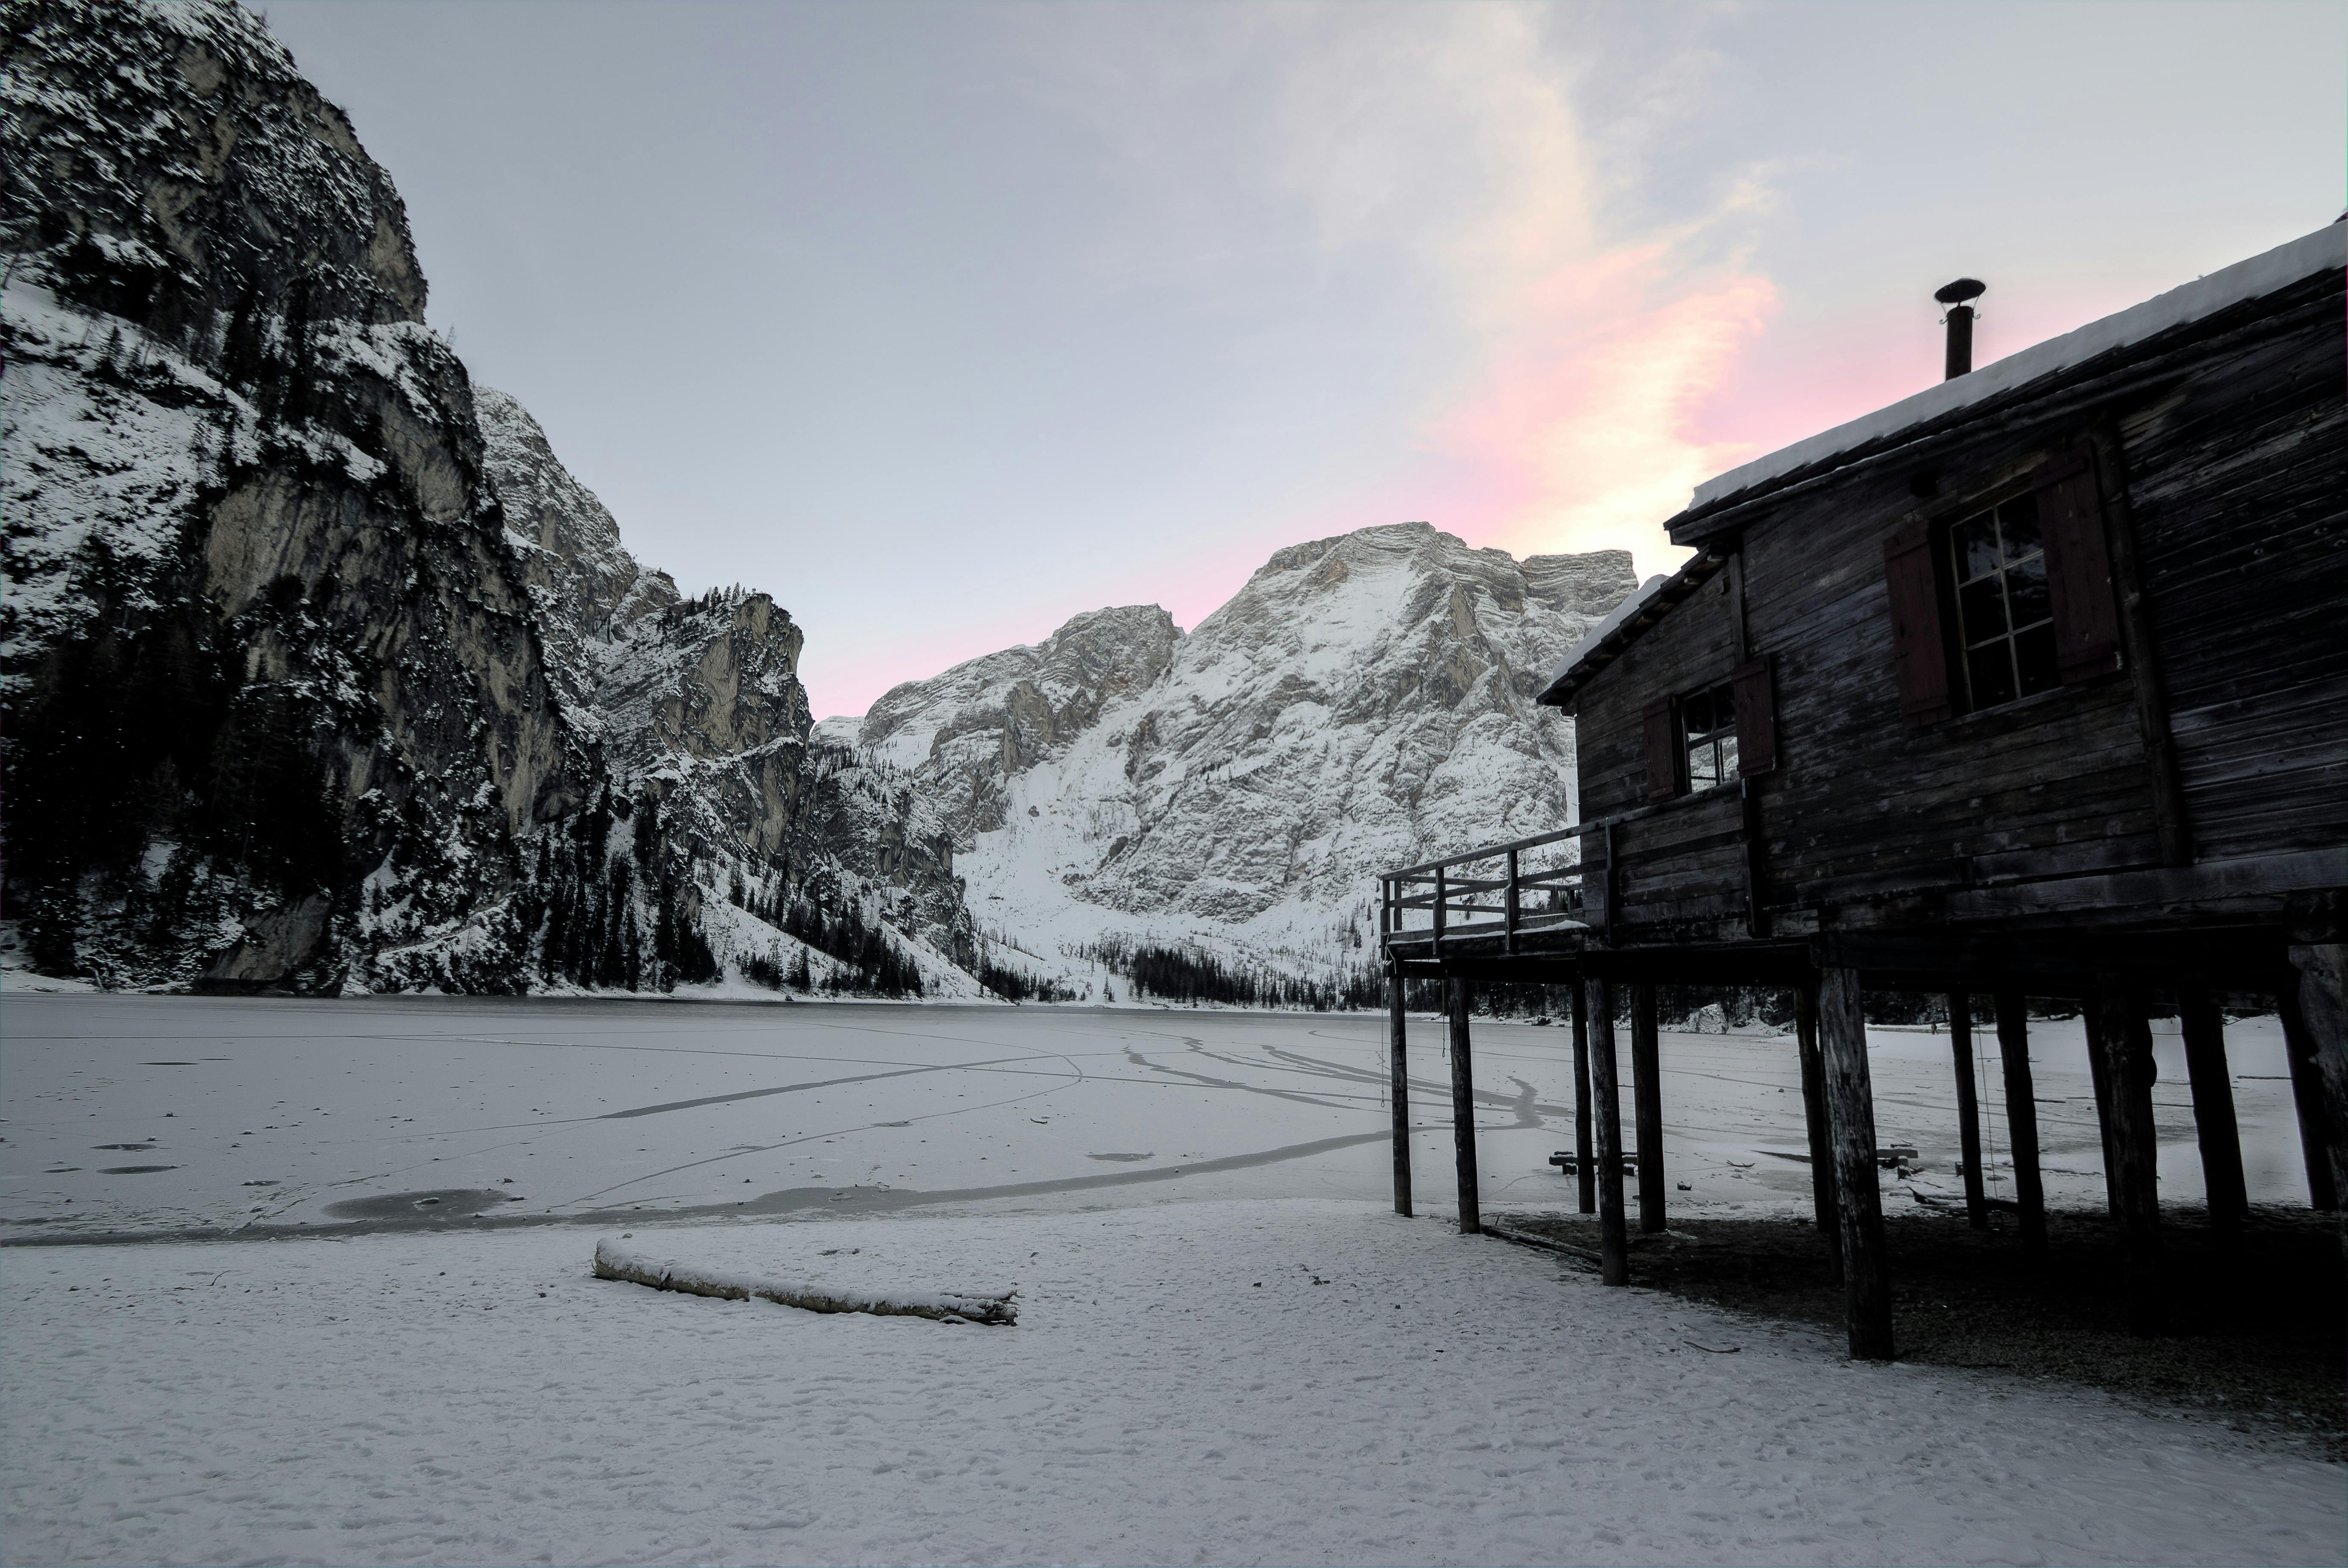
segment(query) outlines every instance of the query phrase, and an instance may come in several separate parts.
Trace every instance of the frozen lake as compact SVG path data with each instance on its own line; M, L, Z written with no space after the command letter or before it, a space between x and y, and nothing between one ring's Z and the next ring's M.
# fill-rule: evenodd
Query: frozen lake
M0 1037L0 1235L421 1224L477 1211L508 1222L592 1222L625 1215L762 1218L1068 1209L1231 1198L1385 1199L1389 1191L1384 1016L1162 1010L405 998L345 1002L12 993ZM1665 1157L1677 1212L1805 1212L1808 1185L1796 1060L1788 1036L1665 1033L1663 1043ZM1572 1140L1571 1044L1567 1029L1477 1020L1475 1037L1484 1202L1498 1209L1570 1206L1573 1186L1545 1161ZM1881 1140L1921 1150L1918 1191L1956 1193L1954 1091L1946 1036L1880 1027L1869 1038ZM2307 1201L2279 1033L2269 1018L2229 1028L2252 1201ZM2100 1156L2078 1024L2033 1030L2050 1202L2101 1202ZM1451 1202L1448 1069L1437 1021L1413 1018L1411 1046L1419 1202L1427 1209ZM2199 1202L2201 1184L2179 1043L2169 1021L2157 1037L2163 1201ZM1992 1168L2007 1149L1990 1046L1981 1044Z

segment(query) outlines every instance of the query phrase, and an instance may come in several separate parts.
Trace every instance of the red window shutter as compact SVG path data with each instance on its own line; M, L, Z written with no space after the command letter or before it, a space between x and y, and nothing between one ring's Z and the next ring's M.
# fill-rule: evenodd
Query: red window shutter
M1678 758L1671 698L1665 697L1650 702L1643 710L1647 776L1646 798L1650 800L1668 799L1678 793Z
M2119 667L2119 645L2116 598L2095 466L2089 450L2083 446L2069 459L2049 465L2038 477L2037 503L2047 567L2059 678L2068 685L2101 676Z
M1777 760L1771 655L1764 655L1732 670L1730 678L1733 685L1738 748L1738 770L1740 774L1762 774L1775 769Z
M1903 719L1910 727L1921 727L1946 720L1952 711L1950 662L1941 620L1932 531L1928 522L1919 522L1898 531L1886 541L1885 552L1894 659Z

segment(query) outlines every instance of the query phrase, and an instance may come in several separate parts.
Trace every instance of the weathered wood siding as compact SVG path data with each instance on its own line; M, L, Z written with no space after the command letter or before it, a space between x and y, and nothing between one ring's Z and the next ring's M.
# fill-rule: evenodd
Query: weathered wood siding
M2174 395L2131 411L2120 426L2153 624L2158 641L2197 859L2213 860L2348 845L2348 390L2336 294L2312 330L2217 361Z
M2017 433L1992 434L1931 461L1937 494L1920 501L1917 467L1880 462L1751 521L1743 534L1745 612L1749 650L1775 655L1779 769L1761 778L1766 904L1788 912L1906 895L1920 918L1951 889L2160 864L2161 852L2133 673L2122 671L1917 729L1903 724L1893 662L1883 541L1910 521L1961 516L2013 492L2086 435L2093 410ZM2211 354L2180 384L2140 395L2115 413L2199 859L2260 854L2348 843L2348 428L2338 323L2308 317L2306 329ZM1650 701L1725 679L1735 661L1728 593L1734 574L1723 573L1595 676L1575 701L1583 820L1592 821L1646 804L1642 711ZM1633 941L1712 922L1725 938L1744 915L1745 859L1733 790L1683 800L1616 830L1623 934Z

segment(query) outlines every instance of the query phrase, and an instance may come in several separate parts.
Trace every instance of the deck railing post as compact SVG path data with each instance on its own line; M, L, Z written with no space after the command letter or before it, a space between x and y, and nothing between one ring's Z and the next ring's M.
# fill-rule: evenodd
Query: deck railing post
M1435 871L1434 882L1432 951L1437 956L1440 955L1443 936L1446 929L1447 888L1445 865L1438 865Z
M1507 882L1504 915L1505 928L1505 951L1512 956L1518 950L1519 852L1512 849L1507 853Z

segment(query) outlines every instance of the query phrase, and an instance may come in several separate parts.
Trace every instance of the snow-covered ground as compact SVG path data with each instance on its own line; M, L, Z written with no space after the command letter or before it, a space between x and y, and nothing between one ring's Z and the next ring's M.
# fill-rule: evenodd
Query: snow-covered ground
M1538 1254L1349 1202L1294 1200L1070 1212L666 1229L662 1248L736 1268L807 1273L838 1263L925 1282L1016 1275L1025 1295L1018 1327L987 1328L716 1301L588 1277L589 1237L575 1231L14 1250L5 1253L5 1514L0 1557L29 1563L2338 1563L2348 1541L2339 1467L2253 1449L2082 1393L1981 1374L1849 1365L1825 1336L1758 1325L1640 1291L1609 1291Z
M1738 1318L1643 1291L1607 1291L1552 1258L1386 1213L1376 1018L1222 1013L417 1000L324 1003L10 995L0 1025L0 1186L11 1240L85 1229L297 1234L0 1250L0 1561L48 1562L2340 1562L2348 1542L2343 1471L2080 1391L1987 1373L1849 1365L1833 1337ZM1666 1037L1667 1155L1684 1211L1806 1205L1799 1126L1788 1042L1767 1037ZM633 1246L708 1267L886 1291L1020 1287L1016 1328L838 1315L654 1292L589 1274L594 1237L626 1233ZM1570 1203L1544 1156L1570 1139L1570 1046L1562 1029L1478 1025L1488 1198L1500 1206ZM1945 1169L1953 1142L1943 1036L1879 1031L1873 1067L1885 1131ZM2271 1034L2240 1026L2235 1059L2255 1197L2293 1197L2290 1109ZM2063 1198L2100 1195L2075 1032L2045 1027L2041 1085ZM1448 1168L1438 1030L1415 1034L1423 1202L1438 1206ZM489 1191L506 1230L449 1230L431 1219ZM2189 1168L2167 1158L2167 1197L2190 1198ZM354 1234L350 1202L392 1231ZM2164 1047L2163 1105L2182 1098Z

